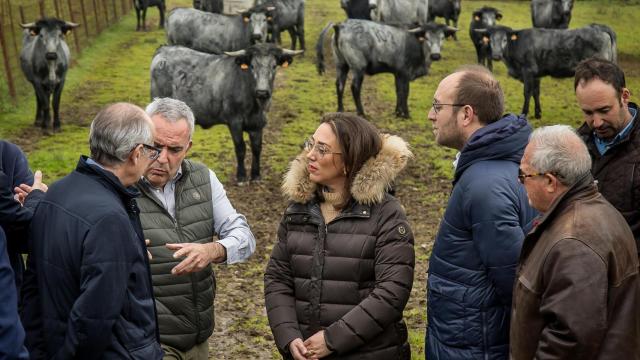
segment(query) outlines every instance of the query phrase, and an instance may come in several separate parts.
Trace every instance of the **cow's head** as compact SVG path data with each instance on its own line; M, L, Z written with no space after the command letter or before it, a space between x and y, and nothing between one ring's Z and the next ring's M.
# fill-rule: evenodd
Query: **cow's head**
M473 12L472 17L472 21L481 23L481 26L486 27L495 26L497 22L502 19L502 14L498 9L491 7L486 7L486 6L482 8Z
M565 17L570 15L572 10L573 4L573 0L556 0L557 5L557 9Z
M492 57L496 61L502 60L504 54L510 43L514 43L518 41L519 35L518 31L515 31L508 27L502 26L495 26L484 29L474 29L475 32L482 34L482 40L484 44L490 44Z
M458 17L461 11L461 0L448 0L452 3L455 15L456 15L456 19Z
M296 50L282 49L271 43L263 43L254 45L246 49L233 52L225 52L227 56L235 57L235 63L244 71L250 71L255 81L255 97L259 104L263 106L269 103L271 98L274 80L277 66L286 67L293 62L293 57L303 52L303 50Z
M49 80L52 82L57 82L56 70L59 57L62 56L63 49L61 45L64 41L65 36L80 24L68 22L53 18L43 18L34 23L19 24L24 29L26 36L30 36L36 42L34 50L35 56L42 56L48 65L49 73Z
M453 36L458 29L456 28L441 24L432 23L428 23L420 27L409 30L410 33L414 34L421 43L425 57L427 56L434 61L440 60L441 56L441 50L443 42L446 37Z
M267 38L268 28L269 23L273 22L275 15L275 7L268 5L260 5L241 13L244 22L248 24L250 28L252 41L255 43L259 43L266 42Z

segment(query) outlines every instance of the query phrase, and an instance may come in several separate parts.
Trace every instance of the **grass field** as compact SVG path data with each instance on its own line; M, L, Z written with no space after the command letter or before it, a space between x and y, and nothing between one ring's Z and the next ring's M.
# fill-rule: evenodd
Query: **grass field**
M276 225L285 205L277 187L288 163L296 154L303 139L314 131L321 113L336 110L334 72L330 69L323 77L316 74L313 47L320 31L328 21L337 22L345 19L338 0L308 0L306 4L306 37L308 50L304 57L297 57L289 68L279 71L264 139L262 183L240 188L232 184L236 162L227 128L219 126L206 130L197 128L190 157L208 164L222 180L235 207L246 215L259 244L256 253L246 264L216 267L219 293L216 299L216 331L210 340L212 359L278 358L266 320L262 291L262 274L275 238ZM458 42L447 40L442 52L443 60L433 63L429 75L412 83L409 102L412 119L402 120L394 118L395 90L392 75L382 75L366 78L363 93L364 106L372 122L385 131L401 135L410 142L416 157L398 183L398 196L406 208L416 239L417 264L413 291L405 315L409 328L414 359L423 358L426 270L437 227L448 197L452 169L453 151L435 146L430 125L426 117L437 84L442 78L461 65L475 62L475 52L468 36L468 26L472 11L485 5L498 7L505 16L500 23L517 29L530 27L529 3L525 1L478 1L464 0L459 29ZM144 106L149 100L149 64L155 49L164 42L164 32L157 29L157 10L150 9L147 20L151 32L135 32L135 17L133 13L92 41L69 73L61 104L63 131L52 136L45 136L32 126L35 112L35 100L31 95L20 98L16 105L2 104L0 115L0 137L19 143L27 152L32 169L42 169L49 183L63 176L73 169L80 154L87 154L88 123L103 105L118 101L128 101ZM577 1L574 7L571 28L595 22L609 25L617 32L619 60L627 75L627 84L633 93L640 90L640 43L636 38L640 25L640 6L637 1ZM534 127L560 123L576 126L583 121L573 93L573 80L544 78L541 87L542 119L530 121ZM508 112L519 112L523 102L522 83L507 77L504 64L494 62L494 71L505 92ZM168 8L191 5L191 0L168 0ZM347 111L355 109L348 90L345 95ZM289 35L283 35L285 46L289 43ZM325 56L330 58L329 49L325 45Z

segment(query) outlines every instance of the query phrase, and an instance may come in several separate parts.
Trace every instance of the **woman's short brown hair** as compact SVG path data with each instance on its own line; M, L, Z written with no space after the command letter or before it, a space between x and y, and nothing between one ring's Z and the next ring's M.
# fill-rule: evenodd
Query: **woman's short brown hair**
M356 115L348 113L327 113L321 119L321 123L325 123L329 124L337 138L345 167L347 179L345 186L349 191L354 178L360 170L367 160L377 155L380 151L382 147L382 140L379 131L375 126L365 119Z

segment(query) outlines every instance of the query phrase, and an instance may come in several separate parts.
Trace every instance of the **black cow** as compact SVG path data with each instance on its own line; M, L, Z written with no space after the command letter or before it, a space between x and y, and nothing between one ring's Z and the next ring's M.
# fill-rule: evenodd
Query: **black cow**
M502 19L502 15L498 9L491 7L486 7L486 6L473 12L470 27L469 34L476 50L477 58L478 63L486 66L489 70L493 70L491 55L491 49L488 38L483 36L481 33L474 31L477 29L486 29L495 25L498 20Z
M222 14L224 9L224 4L223 0L193 0L193 8L206 12Z
M334 26L335 35L333 37L332 46L335 57L337 75L336 84L338 111L344 111L343 102L343 94L346 80L349 70L353 72L351 88L358 115L365 116L360 96L362 83L365 75L374 75L380 73L392 73L395 77L396 93L397 99L395 113L398 117L409 118L409 113L407 101L409 93L409 83L416 78L427 75L432 60L440 60L440 49L445 36L450 36L458 30L441 24L431 23L411 30L407 30L366 20L351 19ZM324 73L323 52L323 39L332 24L330 23L322 31L317 43L318 69L319 73Z
M37 108L35 119L35 125L40 126L48 132L51 125L50 103L53 108L53 129L57 131L60 127L59 105L68 67L70 62L70 51L63 37L69 33L80 24L68 22L53 18L43 18L34 23L20 24L24 30L23 45L20 55L21 68L27 79L33 86L36 94Z
M247 49L221 55L211 55L180 46L163 46L156 51L151 64L151 98L160 97L169 97L182 100L188 104L194 113L197 122L205 129L217 124L227 124L234 144L237 161L237 181L241 183L247 180L244 162L246 149L242 131L249 132L252 156L251 180L260 180L260 158L263 128L266 124L266 112L270 104L277 65L285 67L292 62L292 57L302 52L278 48L274 44L254 44Z
M571 13L573 6L573 0L532 0L531 5L531 14L533 27L537 28L568 29L571 18Z
M300 40L300 49L305 50L304 23L304 10L305 4L304 0L287 0L267 1L257 0L256 5L252 9L257 10L261 8L276 8L269 23L269 30L271 33L271 40L280 46L282 43L281 32L287 30L291 37L291 49L296 50L297 40Z
M403 26L425 25L428 22L429 0L369 0L369 6L372 11L371 16L372 20L378 21L388 25Z
M348 18L354 19L358 19L371 20L369 4L369 0L340 0L340 4L342 9L346 12Z
M540 96L540 77L549 76L560 78L573 77L578 63L587 58L595 56L616 62L616 35L608 26L595 24L571 30L551 29L540 29L534 28L515 31L508 27L498 26L485 29L475 30L486 36L490 43L492 54L494 60L504 60L508 70L509 75L524 83L524 102L522 113L528 114L530 97L533 95L535 103L535 118L541 118Z
M461 0L429 0L428 7L428 13L429 21L432 22L434 21L436 17L443 17L447 25L450 25L450 21L453 21L453 26L457 28L459 16L461 11ZM455 33L452 37L457 40Z
M158 7L160 16L159 28L164 28L164 15L166 8L165 4L165 0L133 0L134 7L136 11L137 23L136 31L139 31L141 28L146 31L146 13L148 8L153 6Z
M240 15L224 15L211 13L189 8L176 8L169 13L167 20L167 40L169 45L181 45L196 50L213 54L221 54L226 51L235 51L247 48L255 42L266 42L269 13L258 11L248 11Z

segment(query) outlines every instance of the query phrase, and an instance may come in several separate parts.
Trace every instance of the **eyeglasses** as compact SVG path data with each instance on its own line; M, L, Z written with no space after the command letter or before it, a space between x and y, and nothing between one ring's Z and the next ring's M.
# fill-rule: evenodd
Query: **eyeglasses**
M318 157L322 158L327 154L334 154L338 155L343 153L337 152L331 152L329 148L325 145L321 144L316 144L313 138L309 138L304 142L303 146L304 150L310 153L315 150L315 152L320 156Z
M530 174L525 174L520 168L519 170L518 179L521 184L524 184L526 178L532 177L543 176L548 174L556 176L558 176L559 175L555 172L534 173Z
M141 144L137 144L134 148L138 146L138 145L142 145L145 153L150 160L155 160L159 157L161 152L163 150L159 148L154 146L142 143Z
M437 114L441 111L443 106L451 106L455 107L464 106L468 104L445 104L434 102L432 104L432 108L435 114Z

